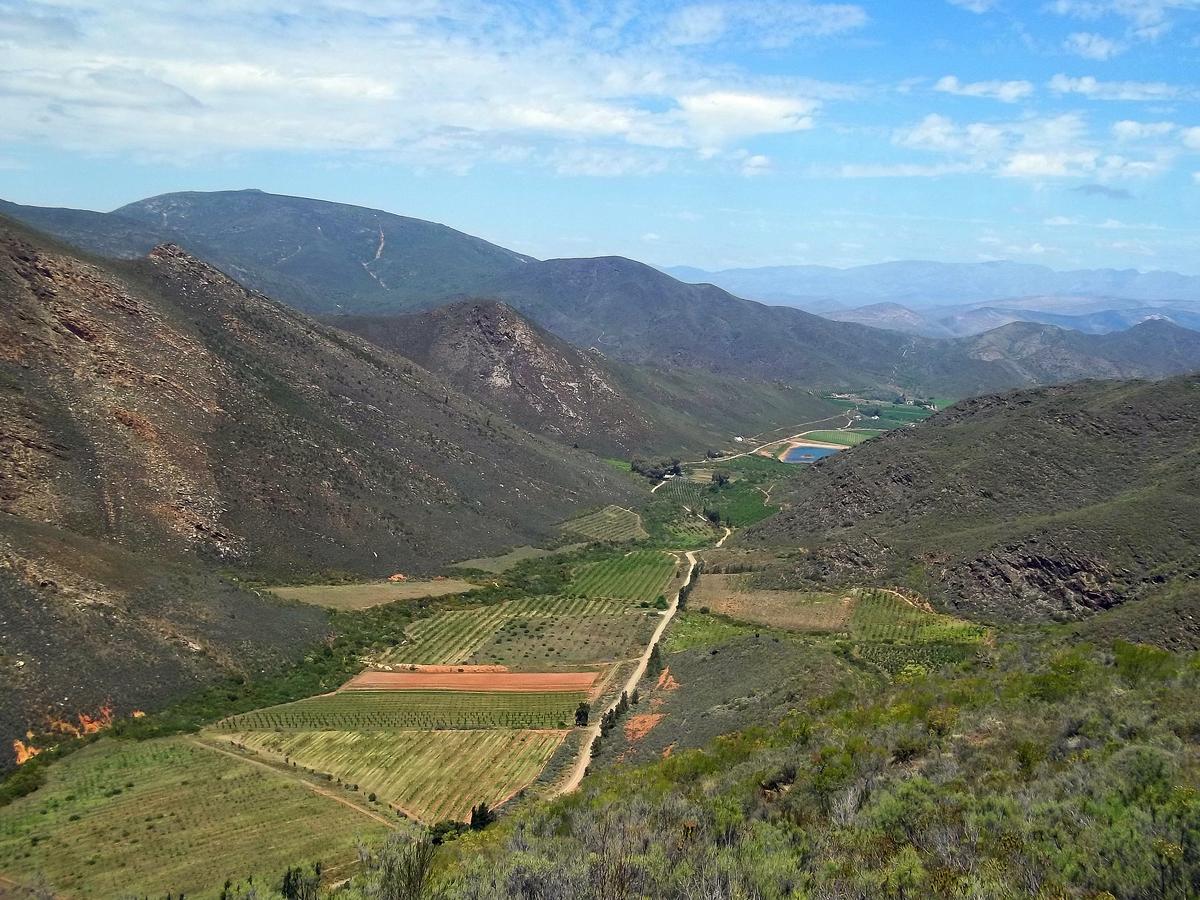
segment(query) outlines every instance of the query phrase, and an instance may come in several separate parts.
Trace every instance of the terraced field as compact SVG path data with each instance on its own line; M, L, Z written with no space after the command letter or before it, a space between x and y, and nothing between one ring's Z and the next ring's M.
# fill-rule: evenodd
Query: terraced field
M357 785L360 795L375 794L378 799L428 823L449 819L466 820L473 805L484 802L492 809L535 780L568 732L494 729L477 731L368 731L242 732L224 733L220 736L232 743Z
M655 492L655 497L673 500L697 513L702 512L712 484L711 479L706 483L677 478L665 484Z
M277 884L284 870L299 861L321 860L327 870L354 863L356 838L380 841L391 826L368 814L318 793L298 779L193 744L183 737L137 742L106 740L82 749L50 768L46 785L4 808L0 817L0 871L14 879L31 882L43 874L61 897L216 896L224 881Z
M430 690L426 691L348 691L318 696L295 702L248 712L222 720L213 728L222 732L265 731L354 731L472 729L561 729L573 722L576 706L588 697L586 691L513 692Z
M564 532L580 535L591 540L607 542L621 542L645 539L649 536L642 524L640 517L637 513L617 506L608 506L601 510L568 521L559 526Z
M649 551L639 551L589 564L580 569L574 576L568 587L568 593L590 597L620 598L638 602L651 602L665 591L677 568L677 561L665 552Z
M417 621L406 630L407 642L379 656L378 665L488 663L518 666L545 664L568 665L604 661L629 655L648 630L642 613L623 604L577 596L554 596L529 598L470 609L446 611ZM518 638L541 637L535 652ZM672 567L669 557L659 554Z

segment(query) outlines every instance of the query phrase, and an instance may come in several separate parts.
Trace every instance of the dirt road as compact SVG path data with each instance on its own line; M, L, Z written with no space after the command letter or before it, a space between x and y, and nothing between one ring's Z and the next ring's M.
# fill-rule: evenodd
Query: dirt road
M679 597L683 590L691 581L694 576L697 563L696 551L687 551L686 556L689 563L687 574L659 622L638 662L623 688L625 695L631 695L645 673L652 653L678 609ZM578 758L568 777L547 796L553 797L572 792L578 788L583 779L590 762L592 745L595 739L600 736L600 722L604 715L616 707L620 699L619 693L615 700L602 711L592 711ZM732 531L725 527L725 534L715 546L721 546Z

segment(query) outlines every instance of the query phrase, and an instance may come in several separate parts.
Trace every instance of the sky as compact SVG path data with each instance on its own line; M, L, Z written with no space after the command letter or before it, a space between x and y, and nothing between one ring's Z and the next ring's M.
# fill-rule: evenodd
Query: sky
M1014 260L1059 268L1112 267L1200 272L1200 0L923 0L867 2L556 0L205 0L0 0L0 197L21 203L105 210L166 191L253 188L364 205L441 222L540 258L621 254L661 265L684 264L707 268L797 264L856 265L897 259Z

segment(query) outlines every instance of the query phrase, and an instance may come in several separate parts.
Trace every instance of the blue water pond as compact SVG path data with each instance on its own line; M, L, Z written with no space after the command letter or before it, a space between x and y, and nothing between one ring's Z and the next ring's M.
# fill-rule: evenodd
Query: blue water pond
M839 452L838 448L810 446L797 446L788 451L783 461L790 463L811 463Z

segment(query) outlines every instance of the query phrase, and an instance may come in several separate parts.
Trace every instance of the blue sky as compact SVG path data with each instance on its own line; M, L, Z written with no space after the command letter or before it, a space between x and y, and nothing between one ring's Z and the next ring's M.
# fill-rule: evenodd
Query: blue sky
M1200 0L932 0L906 3L709 2L386 0L212 0L201 4L156 0L0 0L0 197L24 203L109 209L134 199L174 190L250 187L361 204L442 222L538 257L625 254L656 263L721 267L809 263L845 266L907 257L961 261L1006 258L1063 268L1108 266L1200 272Z

